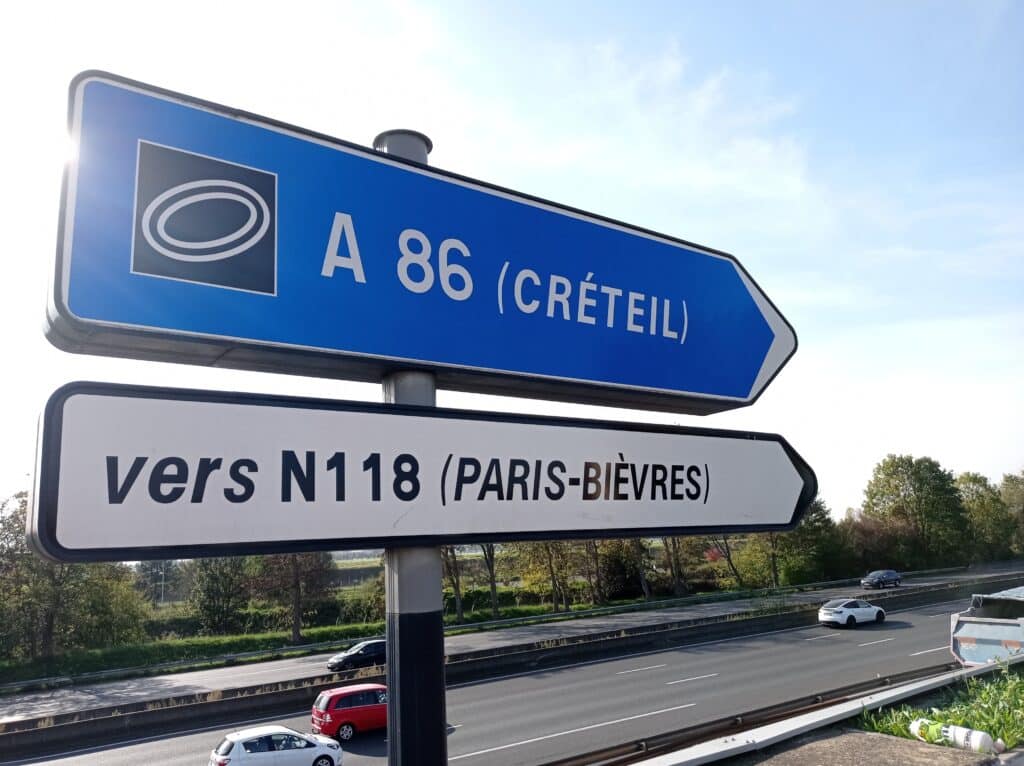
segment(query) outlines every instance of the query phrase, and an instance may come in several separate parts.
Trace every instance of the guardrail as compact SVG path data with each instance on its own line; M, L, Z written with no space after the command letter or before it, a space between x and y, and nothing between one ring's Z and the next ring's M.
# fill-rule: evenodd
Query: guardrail
M735 736L735 732L725 737L712 737L688 746L663 746L661 756L648 749L642 752L656 757L637 760L635 755L628 760L598 760L589 762L613 766L617 763L632 763L650 766L698 766L774 745L792 738L888 705L914 698L967 679L991 673L1007 665L1012 666L1024 661L1023 656L1002 664L992 664L934 675L917 681L910 680L888 688L876 687L856 698L855 692L828 702L813 705L802 711L794 711L775 721L768 719L757 725L744 727L742 737Z
M948 673L955 663L947 663L921 669L868 680L825 691L802 696L782 703L757 709L629 742L546 763L541 766L588 766L592 764L607 766L636 762L637 754L651 756L676 750L726 735L731 737L771 723L825 708L858 695Z
M343 650L361 641L373 639L383 639L383 634L317 643L281 646L276 648L198 658L175 660L153 664L120 668L0 684L0 695L36 690L58 688L77 684L227 665L253 661L268 661L294 656ZM772 588L732 591L668 599L661 599L624 605L547 613L540 615L444 626L445 633L451 635L462 633L644 611L648 611L748 599L769 598L839 586L860 584L860 577ZM968 571L968 567L953 567L949 568L904 572L903 577L908 578Z

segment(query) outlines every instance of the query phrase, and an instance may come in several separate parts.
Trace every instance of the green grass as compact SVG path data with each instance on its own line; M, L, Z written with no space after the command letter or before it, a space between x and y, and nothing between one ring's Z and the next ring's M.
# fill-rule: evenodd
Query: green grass
M362 568L371 569L382 569L383 567L379 558L366 558L362 559L334 560L333 562L336 569L358 569Z
M132 669L173 661L188 661L201 664L223 655L275 649L291 645L289 631L231 636L213 636L163 640L104 649L74 650L60 655L48 661L36 660L30 662L0 661L0 684L56 676L70 676L111 669ZM384 622L374 622L310 628L303 629L304 639L310 643L347 640L384 634Z
M995 675L970 679L939 696L933 705L926 708L907 705L864 713L858 721L864 730L908 738L912 738L909 729L910 723L917 718L926 718L940 723L957 725L987 732L995 739L1001 738L1009 750L1024 743L1024 680L1019 673L1005 668Z

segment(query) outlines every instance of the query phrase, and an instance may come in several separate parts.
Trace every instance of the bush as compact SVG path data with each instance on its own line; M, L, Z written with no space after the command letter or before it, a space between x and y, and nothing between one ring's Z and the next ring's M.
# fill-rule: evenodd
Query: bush
M171 614L159 614L145 621L144 628L147 636L153 640L198 636L201 630L200 619L195 615L179 611Z
M497 590L498 603L499 609L527 605L540 605L546 598L541 594L529 589L500 586ZM486 588L470 588L462 591L462 604L465 612L491 610L491 598L490 587ZM455 604L453 591L446 587L443 591L443 610L445 614L455 613Z
M347 589L341 598L339 604L339 614L337 622L342 623L361 623L382 621L385 616L385 600L383 574L376 579L353 589Z
M144 622L145 635L153 640L199 636L202 632L200 617L186 608L168 607ZM279 606L251 606L239 612L237 620L241 633L248 634L270 633L290 629L291 615L290 608ZM345 622L345 612L343 604L336 598L329 596L310 605L303 613L304 634L313 627L334 625ZM351 621L360 622L365 620L359 619Z

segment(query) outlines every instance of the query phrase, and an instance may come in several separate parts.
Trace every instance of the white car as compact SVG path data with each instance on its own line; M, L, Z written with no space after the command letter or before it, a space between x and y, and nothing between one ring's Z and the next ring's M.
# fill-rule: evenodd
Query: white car
M302 734L292 729L277 725L269 725L242 730L227 735L211 753L208 766L239 766L243 764L274 766L341 766L343 754L340 745L329 737L313 734Z
M834 599L827 602L819 609L818 620L821 624L853 627L857 624L871 622L880 623L885 620L885 613L882 608L857 599Z

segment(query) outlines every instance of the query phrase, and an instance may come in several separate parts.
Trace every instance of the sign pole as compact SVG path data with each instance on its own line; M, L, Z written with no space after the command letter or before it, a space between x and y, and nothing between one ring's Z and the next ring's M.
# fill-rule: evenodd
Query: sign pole
M445 686L442 604L442 566L439 550L431 547L390 547L385 549L385 575L387 630L388 740L388 763L392 766L441 766L447 762ZM432 406L436 405L436 385L433 373L420 371L402 371L389 374L383 380L384 403ZM427 137L414 131L394 130L379 134L374 141L374 148L386 153L425 164L432 145Z

